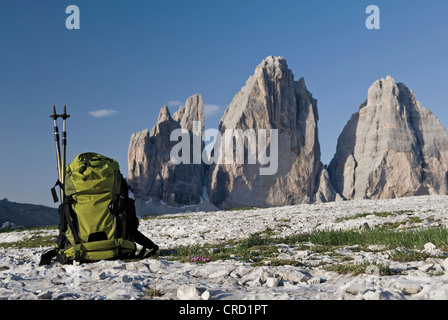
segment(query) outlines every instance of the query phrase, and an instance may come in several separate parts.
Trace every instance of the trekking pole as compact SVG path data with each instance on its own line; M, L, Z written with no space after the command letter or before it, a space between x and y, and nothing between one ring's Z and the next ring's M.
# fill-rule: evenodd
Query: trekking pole
M54 120L54 134L56 147L57 161L58 174L58 178L61 179L61 161L60 152L59 131L57 123L57 120L59 116L60 115L56 114L56 109L54 105L53 106L53 114L49 116Z
M65 187L65 181L66 161L66 151L67 141L66 124L66 120L71 116L67 114L66 110L66 106L64 106L64 113L60 116L63 120L63 124L62 143L62 169L61 174L62 174L61 178L61 182L64 187ZM65 195L65 190L63 190L63 194Z
M58 174L58 178L60 182L62 178L62 166L61 162L60 145L59 131L57 123L57 120L60 116L56 113L56 109L54 105L53 106L53 114L49 116L54 120L54 133L56 149L57 160ZM62 199L63 193L61 188L61 202L63 198Z

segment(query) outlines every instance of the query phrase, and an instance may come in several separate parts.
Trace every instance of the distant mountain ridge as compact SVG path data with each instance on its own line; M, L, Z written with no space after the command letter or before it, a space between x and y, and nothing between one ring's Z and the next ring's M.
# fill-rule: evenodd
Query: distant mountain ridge
M58 209L40 205L11 202L6 199L0 200L0 228L6 228L23 226L24 227L37 227L58 225L59 221Z

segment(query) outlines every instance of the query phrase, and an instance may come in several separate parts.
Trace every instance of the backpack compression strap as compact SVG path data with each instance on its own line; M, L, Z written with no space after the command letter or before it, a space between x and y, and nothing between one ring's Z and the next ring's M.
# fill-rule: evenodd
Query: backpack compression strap
M155 255L155 254L159 248L160 247L153 243L150 239L143 235L140 231L136 230L135 229L133 234L134 238L134 241L144 247L142 249L136 257L138 259L142 259ZM145 255L145 253L147 249L148 249L152 250Z
M134 241L139 244L143 247L135 258L138 259L144 259L154 255L160 247L153 243L150 239L145 236L139 231L135 229L134 234ZM39 266L47 265L51 265L51 260L58 255L57 249L52 249L42 254ZM147 249L151 250L145 255Z
M49 250L43 254L42 253L41 259L39 263L39 266L48 265L50 265L53 258L57 256L57 252L58 253L56 249L53 249Z

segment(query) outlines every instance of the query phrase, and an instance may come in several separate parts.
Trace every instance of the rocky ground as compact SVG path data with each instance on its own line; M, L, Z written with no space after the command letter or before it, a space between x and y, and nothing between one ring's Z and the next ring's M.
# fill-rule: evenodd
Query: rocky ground
M184 213L175 215L164 215L141 220L139 229L162 248L160 256L138 261L104 261L88 264L64 266L55 263L49 266L38 267L41 253L50 247L27 247L22 241L57 235L56 229L17 231L0 233L0 299L21 300L76 300L142 299L267 300L371 300L448 299L448 254L430 241L423 243L421 248L391 248L381 244L334 246L325 250L308 241L291 245L287 240L298 234L303 234L318 230L370 230L387 225L398 230L418 229L432 227L445 227L448 223L448 196L425 196L390 200L373 200L337 202L276 208L229 211ZM237 253L227 254L222 248L237 246L239 242L250 237L257 233L260 239L268 234L272 241L264 246L271 248L270 255L250 259L244 258ZM172 253L189 246L203 247L203 261L192 262L190 258L173 258ZM401 250L409 256L415 255L415 260L403 262L393 258L395 253ZM344 266L358 267L362 270L354 274L342 271ZM388 273L382 272L386 265ZM219 253L221 258L214 259Z

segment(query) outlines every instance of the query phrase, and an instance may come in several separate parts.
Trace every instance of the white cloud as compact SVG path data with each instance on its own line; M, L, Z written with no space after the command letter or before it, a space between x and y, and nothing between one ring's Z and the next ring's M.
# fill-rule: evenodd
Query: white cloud
M101 110L90 111L89 114L90 116L98 118L108 117L113 116L119 113L118 112L118 111L110 109L99 109Z
M204 115L207 116L213 116L221 112L221 107L217 105L209 104L204 104Z

